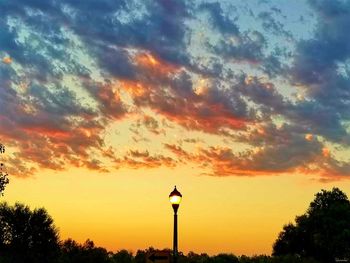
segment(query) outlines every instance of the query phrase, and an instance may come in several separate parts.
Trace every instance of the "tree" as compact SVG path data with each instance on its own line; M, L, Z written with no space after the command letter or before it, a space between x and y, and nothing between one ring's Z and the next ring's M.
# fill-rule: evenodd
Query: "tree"
M187 255L187 262L190 263L207 263L211 260L210 259L209 255L205 253L199 254L197 254L193 252L189 252Z
M124 249L123 249L121 250L120 250L113 255L112 258L111 257L113 263L132 263L133 261L133 257L132 253Z
M53 223L53 219L48 215L47 211L43 208L36 209L32 211L29 207L22 204L17 203L13 206L10 206L6 203L0 203L0 258L5 259L5 262L52 263L58 258L59 252L58 232Z
M295 224L289 224L284 226L283 230L279 235L273 247L273 255L277 256L290 254L302 257L311 257L321 262L325 262L329 263L334 262L336 258L350 258L350 203L345 193L335 187L331 191L323 190L315 195L315 199L311 202L307 212L303 215L296 217Z
M136 254L134 258L135 263L146 263L146 259L147 249L146 251L144 250L137 250Z
M226 254L222 253L212 257L211 262L214 263L239 263L239 260L235 255L231 254Z
M99 247L95 247L94 242L88 239L83 245L78 244L77 242L71 239L66 239L61 245L61 261L59 262L66 263L109 263L110 261L109 254L106 249Z
M0 194L3 195L3 192L5 188L6 184L10 183L9 182L8 175L4 169L4 164L2 163L0 163ZM5 147L4 145L0 143L0 154L3 154L5 151Z

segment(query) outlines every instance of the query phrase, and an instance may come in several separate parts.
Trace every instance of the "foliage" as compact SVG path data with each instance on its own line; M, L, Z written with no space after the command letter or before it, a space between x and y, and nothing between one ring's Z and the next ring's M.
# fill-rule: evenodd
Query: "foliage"
M132 253L124 249L122 250L121 250L112 255L111 260L112 262L121 263L132 263L134 262Z
M350 258L350 203L347 197L339 188L334 188L330 191L323 190L315 195L315 199L310 205L306 213L296 217L295 224L289 224L284 226L283 230L280 234L273 247L273 254L277 256L290 254L302 257L311 257L319 261L328 263L335 262L335 258Z
M61 244L61 258L60 262L63 263L106 263L110 262L109 254L106 249L99 247L95 247L94 242L88 239L83 245L78 244L77 242L71 239L68 239Z
M193 252L189 252L187 255L187 262L190 263L205 263L209 262L210 258L208 254L204 253L201 254L197 254Z
M48 214L46 210L42 208L36 209L32 211L29 207L22 204L17 203L13 206L10 206L6 203L0 203L0 253L2 260L6 262L51 263L57 259L59 251L58 240L58 232L53 224L53 220Z
M2 163L0 163L0 194L3 195L3 190L4 192L5 187L9 182L8 175L6 171L4 169L4 164ZM6 153L5 152L5 147L4 145L0 143L0 154Z

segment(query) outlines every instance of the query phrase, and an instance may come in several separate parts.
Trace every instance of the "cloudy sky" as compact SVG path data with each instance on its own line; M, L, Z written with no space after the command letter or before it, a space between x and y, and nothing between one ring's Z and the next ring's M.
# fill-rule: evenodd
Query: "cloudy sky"
M12 202L19 201L35 206L45 206L54 218L63 238L70 237L82 241L89 237L99 245L115 250L123 248L171 247L171 209L166 197L176 183L185 199L180 208L180 250L212 253L231 252L238 254L270 253L272 244L284 224L293 220L295 215L303 213L317 191L337 186L349 194L350 159L350 40L348 32L350 21L350 2L339 0L278 1L260 0L241 1L121 0L74 1L2 0L0 4L0 138L7 151L2 157L12 180L2 199Z

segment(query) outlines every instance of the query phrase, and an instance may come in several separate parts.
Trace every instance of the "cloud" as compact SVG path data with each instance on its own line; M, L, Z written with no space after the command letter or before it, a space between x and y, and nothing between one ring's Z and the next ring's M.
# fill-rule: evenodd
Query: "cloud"
M147 50L163 59L176 64L187 64L187 59L185 41L185 29L184 18L189 16L188 6L186 6L185 1L160 1L145 1L141 2L137 1L120 2L120 4L116 4L111 1L104 1L111 9L107 12L102 8L93 9L81 8L80 4L77 4L73 1L66 1L71 10L69 13L75 14L68 17L70 28L83 39L91 53L95 54L100 64L104 65L110 69L114 68L113 73L119 73L118 68L118 64L128 63L122 59L110 65L103 60L111 58L104 54L105 48L110 54L113 50L108 50L108 46L123 47L129 47L134 49ZM120 17L127 17L125 23ZM118 56L124 56L120 52ZM131 14L132 18L128 17Z
M125 167L132 168L132 169L151 168L155 168L163 166L170 167L175 167L177 162L170 157L165 156L161 154L150 155L148 151L146 151L130 150L123 158L117 159L115 161L115 167L118 169Z
M99 134L103 129L103 123L98 120L96 112L90 109L83 107L76 98L74 93L61 86L57 86L55 90L51 90L43 86L32 84L22 94L13 90L11 81L8 86L0 89L0 104L2 105L0 115L1 120L0 125L2 142L16 149L14 153L15 158L21 160L22 165L14 166L17 163L13 160L9 162L8 166L14 175L26 176L20 173L31 171L37 166L42 168L57 169L63 169L69 164L77 165L81 163L89 164L89 151L94 148L98 150L102 148L103 142ZM77 163L76 159L82 160Z
M242 33L237 37L233 37L226 39L220 40L218 44L214 45L208 45L212 52L219 55L226 60L231 60L235 62L245 62L254 64L255 63L259 63L264 59L263 49L265 45L265 38L259 31L253 31L249 32Z
M159 122L154 118L151 116L145 115L143 118L142 123L149 131L157 135L162 134L166 135L165 134L165 129L160 128Z
M85 77L82 81L82 85L97 102L100 113L105 117L111 119L117 120L123 118L128 112L128 108L126 104L122 102L117 84L108 81L105 83L99 82Z
M220 128L227 127L231 129L242 129L250 118L246 105L240 96L232 90L222 88L220 82L216 81L209 81L203 85L195 86L190 75L185 71L157 60L156 64L145 67L143 61L139 61L140 65L138 67L143 74L138 75L138 82L130 81L126 81L122 82L122 88L130 93L136 106L141 107L149 107L157 113L162 115L172 121L189 129L201 130L211 133L218 133ZM153 68L160 70L151 70Z
M252 148L242 152L235 153L231 148L222 146L200 147L194 152L185 151L181 146L173 144L164 144L165 148L175 155L180 162L194 164L206 174L214 176L243 176L276 175L291 173L302 173L306 174L311 173L320 175L322 178L333 177L349 176L350 172L348 163L338 161L332 157L330 150L323 145L318 139L307 136L307 138L303 137L294 127L289 126L285 126L278 128L271 124L271 125L258 128L237 139L238 141L250 143Z
M292 39L292 37L291 33L285 30L283 24L275 19L272 12L265 11L258 13L258 18L261 19L263 28L267 31L272 33L273 34L278 36L280 35L285 37L289 39ZM277 11L275 12L279 13L282 11L280 10L273 9L272 11Z
M318 22L314 35L311 39L303 40L298 42L293 64L289 72L292 82L300 86L306 94L308 100L304 102L299 103L290 114L297 121L304 123L309 123L310 130L321 135L334 142L348 144L349 142L349 135L345 124L350 118L349 113L347 109L350 102L350 92L348 88L350 82L349 75L346 70L342 74L340 66L347 63L350 55L350 51L349 38L347 33L350 20L350 6L347 2L341 1L325 1L309 1L310 5L316 11Z
M199 6L199 10L203 11L207 11L209 14L211 19L210 24L213 28L218 30L220 33L224 34L235 35L239 35L239 29L237 25L228 17L224 15L224 12L222 8L220 3L216 2L217 3L213 2L214 3L203 3Z
M242 75L239 79L237 90L241 93L248 99L257 104L262 108L267 110L272 110L279 114L284 113L285 109L290 106L290 102L283 97L278 91L275 86L272 82L264 81L260 80L255 76Z
M11 57L6 56L6 57L3 58L2 61L4 64L11 64L12 62L12 61Z
M199 5L198 10L198 14L207 13L209 17L206 26L212 29L205 39L205 47L210 54L228 63L239 64L246 63L257 68L270 76L274 77L282 73L285 66L282 62L288 56L283 52L283 47L274 47L269 43L270 33L281 38L284 42L287 37L289 42L292 38L291 33L284 29L282 22L278 21L275 16L270 10L260 12L257 19L248 6L242 7L236 7L232 5L226 5L218 3L208 3L206 2ZM240 12L250 12L247 16L251 16L255 20L259 19L262 23L262 31L256 23L252 23L257 27L247 28L239 23L240 17ZM216 71L194 62L194 68L198 68L203 74L215 72L217 78L222 71L223 62L215 63ZM243 23L248 23L245 19Z

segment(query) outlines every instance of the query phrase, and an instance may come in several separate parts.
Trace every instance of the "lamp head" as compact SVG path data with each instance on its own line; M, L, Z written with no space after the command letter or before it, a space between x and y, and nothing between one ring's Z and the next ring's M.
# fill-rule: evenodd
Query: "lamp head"
M181 201L182 197L181 193L176 189L176 185L174 189L170 194L169 197L170 203L171 203L175 213L177 212L179 205Z

